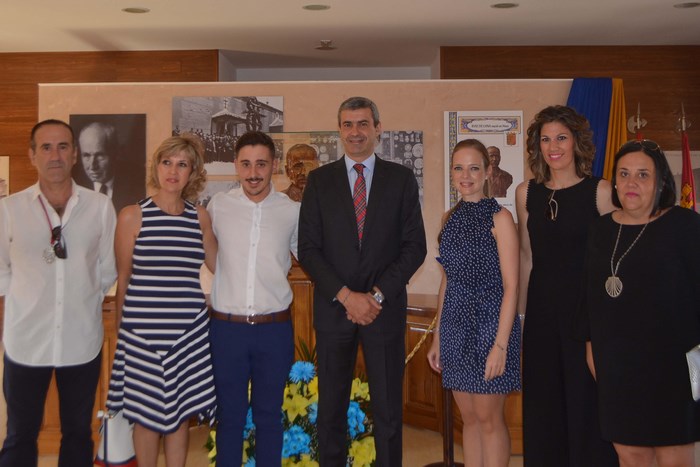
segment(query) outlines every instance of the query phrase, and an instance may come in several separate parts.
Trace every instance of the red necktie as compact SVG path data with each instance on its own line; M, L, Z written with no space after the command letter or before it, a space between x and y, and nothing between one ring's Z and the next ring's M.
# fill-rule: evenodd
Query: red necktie
M362 164L356 164L352 167L359 173L354 185L353 200L356 217L358 233L358 237L361 245L363 235L363 231L366 213L366 209L367 205L366 200L366 187L365 178L363 173L364 165Z

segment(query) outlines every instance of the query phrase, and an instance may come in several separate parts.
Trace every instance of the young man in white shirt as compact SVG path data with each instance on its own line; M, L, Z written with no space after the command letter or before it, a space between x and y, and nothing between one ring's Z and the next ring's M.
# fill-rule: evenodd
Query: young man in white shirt
M274 142L266 133L252 131L241 136L235 145L235 164L241 187L214 196L208 206L219 248L211 298L212 303L210 337L218 406L217 419L217 466L241 466L243 433L248 407L248 386L250 381L253 416L256 427L256 464L264 466L280 465L283 433L281 413L285 383L294 357L294 348L290 309L293 293L286 277L292 264L290 252L296 256L299 204L273 188L271 178L277 167Z
M103 338L102 305L104 295L116 279L113 243L116 218L112 204L106 196L79 186L71 179L71 170L77 159L75 138L71 127L60 120L44 120L32 128L29 156L38 174L38 183L0 201L0 293L5 299L3 342L5 346L3 390L7 404L7 433L0 455L0 467L28 466L37 464L37 439L43 416L43 409L51 377L55 373L59 397L62 437L58 466L89 467L93 464L92 413L100 370Z

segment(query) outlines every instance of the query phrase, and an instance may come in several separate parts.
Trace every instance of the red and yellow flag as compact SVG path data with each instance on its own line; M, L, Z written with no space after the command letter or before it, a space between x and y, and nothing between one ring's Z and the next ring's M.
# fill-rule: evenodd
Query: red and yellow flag
M696 210L695 201L695 191L694 180L691 162L689 143L687 133L686 131L681 131L682 139L682 179L680 193L680 206L688 209Z

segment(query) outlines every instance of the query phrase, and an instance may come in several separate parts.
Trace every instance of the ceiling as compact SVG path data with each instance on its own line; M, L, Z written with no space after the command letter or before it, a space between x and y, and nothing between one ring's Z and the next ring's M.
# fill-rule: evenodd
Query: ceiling
M680 9L672 5L684 0L512 0L520 5L512 9L497 9L490 6L498 0L199 0L4 0L0 6L0 52L219 49L239 68L352 67L429 67L437 59L439 46L532 45L700 45L700 8ZM301 6L314 2L330 5L330 9L323 11L305 11ZM320 40L332 40L337 49L329 51L314 50ZM151 10L145 14L130 14L120 11L127 7L144 7Z

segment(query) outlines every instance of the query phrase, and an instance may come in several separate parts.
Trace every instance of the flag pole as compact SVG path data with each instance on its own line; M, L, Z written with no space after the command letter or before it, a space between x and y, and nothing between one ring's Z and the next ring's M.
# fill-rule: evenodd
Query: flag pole
M682 171L679 206L696 211L696 200L694 178L690 155L690 151L687 130L690 124L686 117L683 103L681 103L681 108L680 127L682 147Z
M641 141L644 137L643 138L642 128L646 127L647 121L641 115L641 105L638 101L636 114L629 117L627 121L627 128L630 133L634 134L634 139Z
M636 131L635 135L637 140L641 140L643 139L641 133L641 106L639 102L638 102L636 118L636 123L635 127Z

